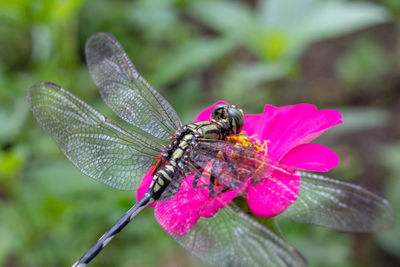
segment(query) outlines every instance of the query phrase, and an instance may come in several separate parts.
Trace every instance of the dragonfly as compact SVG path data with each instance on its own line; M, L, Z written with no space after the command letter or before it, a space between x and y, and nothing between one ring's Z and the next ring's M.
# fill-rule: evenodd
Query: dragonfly
M143 176L152 167L153 180L148 190L73 266L85 266L131 221L145 208L152 203L171 200L178 191L185 177L194 175L192 187L197 188L205 187L197 183L207 178L206 186L211 198L231 190L236 190L250 177L256 183L280 173L301 176L300 191L296 201L281 215L298 222L315 224L345 231L374 232L389 228L394 222L393 210L385 199L359 186L296 169L271 160L257 150L253 143L248 146L230 141L229 137L241 135L244 119L244 111L235 105L219 104L212 110L211 121L196 122L183 125L173 107L140 75L120 44L110 33L99 33L90 37L86 44L85 51L88 69L105 102L127 125L107 118L68 91L56 84L49 82L37 83L27 90L27 102L40 125L55 141L67 158L84 174L113 188L131 191L137 190ZM211 218L201 218L185 235L173 238L187 250L212 266L307 266L307 262L297 250L232 202Z

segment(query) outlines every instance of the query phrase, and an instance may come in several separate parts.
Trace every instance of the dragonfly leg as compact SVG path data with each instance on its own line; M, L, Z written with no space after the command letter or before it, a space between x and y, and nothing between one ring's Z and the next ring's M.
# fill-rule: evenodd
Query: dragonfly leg
M199 185L200 178L203 176L200 174L196 174L196 175L192 183L192 187L195 188L204 188L208 186L208 184L205 184Z
M202 177L202 174L204 170L202 167L197 164L193 162L191 162L192 168L194 168L196 174L193 180L192 185L193 188L204 188L208 186L208 184L199 185L200 178Z
M213 161L212 164L210 176L209 189L209 194L211 197L215 197L221 193L223 192L215 192L214 188L215 188L216 183L215 172L215 161Z
M209 194L211 197L215 197L225 192L230 190L232 188L229 186L227 187L221 190L222 191L215 192L215 185L216 187L218 180L217 182L215 170L216 168L215 161L213 161L212 164L210 176L209 189Z
M228 167L234 176L238 178L237 179L236 181L235 179L230 187L233 188L237 188L235 187L239 186L246 180L250 177L254 175L254 172L250 171L240 171L240 174L237 170L227 155L225 151L221 151L223 159L228 165Z
M233 165L231 161L227 155L225 151L221 151L218 153L221 153L223 160L227 163L229 168L234 175L237 176L238 174L237 170L236 169Z

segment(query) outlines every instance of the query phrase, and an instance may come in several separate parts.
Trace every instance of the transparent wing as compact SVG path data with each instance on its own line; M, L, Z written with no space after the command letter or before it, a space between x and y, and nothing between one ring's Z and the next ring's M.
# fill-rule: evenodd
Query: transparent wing
M282 165L270 159L263 153L258 153L253 150L232 144L228 142L215 140L200 140L199 145L189 157L194 163L204 169L209 169L204 177L210 176L211 172L217 179L221 187L225 186L234 189L239 187L247 180L251 177L251 183L256 184L260 182L264 179L272 179L279 183L278 177L287 176L297 176L297 170L291 167ZM285 184L281 183L280 185L286 188Z
M318 175L304 172L299 172L301 177L301 182L300 191L296 202L287 209L282 215L299 222L306 223L310 223L345 231L366 232L378 232L390 228L394 223L394 213L388 201L373 193L359 186Z
M214 173L219 181L225 186L229 186L234 189L239 186L250 177L253 185L258 183L264 179L268 179L273 182L280 192L286 191L286 196L293 193L288 185L291 181L290 177L300 176L300 191L296 201L281 215L299 222L315 224L345 231L366 232L375 232L390 228L394 223L394 213L388 201L377 195L359 186L313 174L297 170L291 167L266 158L264 154L222 141L202 141L196 153L192 157L193 161L204 168L210 162L214 162L215 169ZM221 159L221 154L228 155Z
M143 175L148 169L159 154L163 145L162 141L135 127L125 130L102 115L73 95L56 84L50 83L38 83L30 88L27 93L27 100L34 115L43 128L56 142L63 152L72 163L85 174L112 187L123 190L132 190L136 189Z
M90 73L95 83L100 90L101 95L108 106L120 117L126 121L161 139L165 139L172 136L181 125L179 118L170 104L155 90L151 87L137 71L120 44L112 35L105 33L99 33L90 37L86 44L85 50L87 63Z
M190 252L209 264L213 266L225 267L254 266L307 266L306 262L299 252L277 236L271 231L257 222L247 215L231 203L228 207L219 210L217 214L211 218L200 218L194 227L185 235L181 237L174 237L178 243Z

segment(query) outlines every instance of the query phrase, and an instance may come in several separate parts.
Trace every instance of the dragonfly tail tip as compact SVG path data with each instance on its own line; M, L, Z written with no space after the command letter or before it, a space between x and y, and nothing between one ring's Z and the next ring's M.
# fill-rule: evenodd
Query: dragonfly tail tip
M86 263L80 263L79 261L75 263L71 266L74 267L86 267Z

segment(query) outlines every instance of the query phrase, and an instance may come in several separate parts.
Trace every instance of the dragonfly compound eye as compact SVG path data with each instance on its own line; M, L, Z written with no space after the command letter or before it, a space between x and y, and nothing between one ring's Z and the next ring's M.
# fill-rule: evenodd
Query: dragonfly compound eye
M242 110L235 105L220 104L215 106L212 112L211 116L212 120L223 121L227 123L228 132L230 132L230 134L238 134L242 130L244 122L244 115Z
M228 117L228 110L229 106L226 104L220 104L215 106L212 112L211 118L214 120L226 120Z
M231 105L228 109L229 116L230 120L231 127L233 134L239 134L241 131L243 127L244 123L244 115L243 110L239 108L235 105Z

